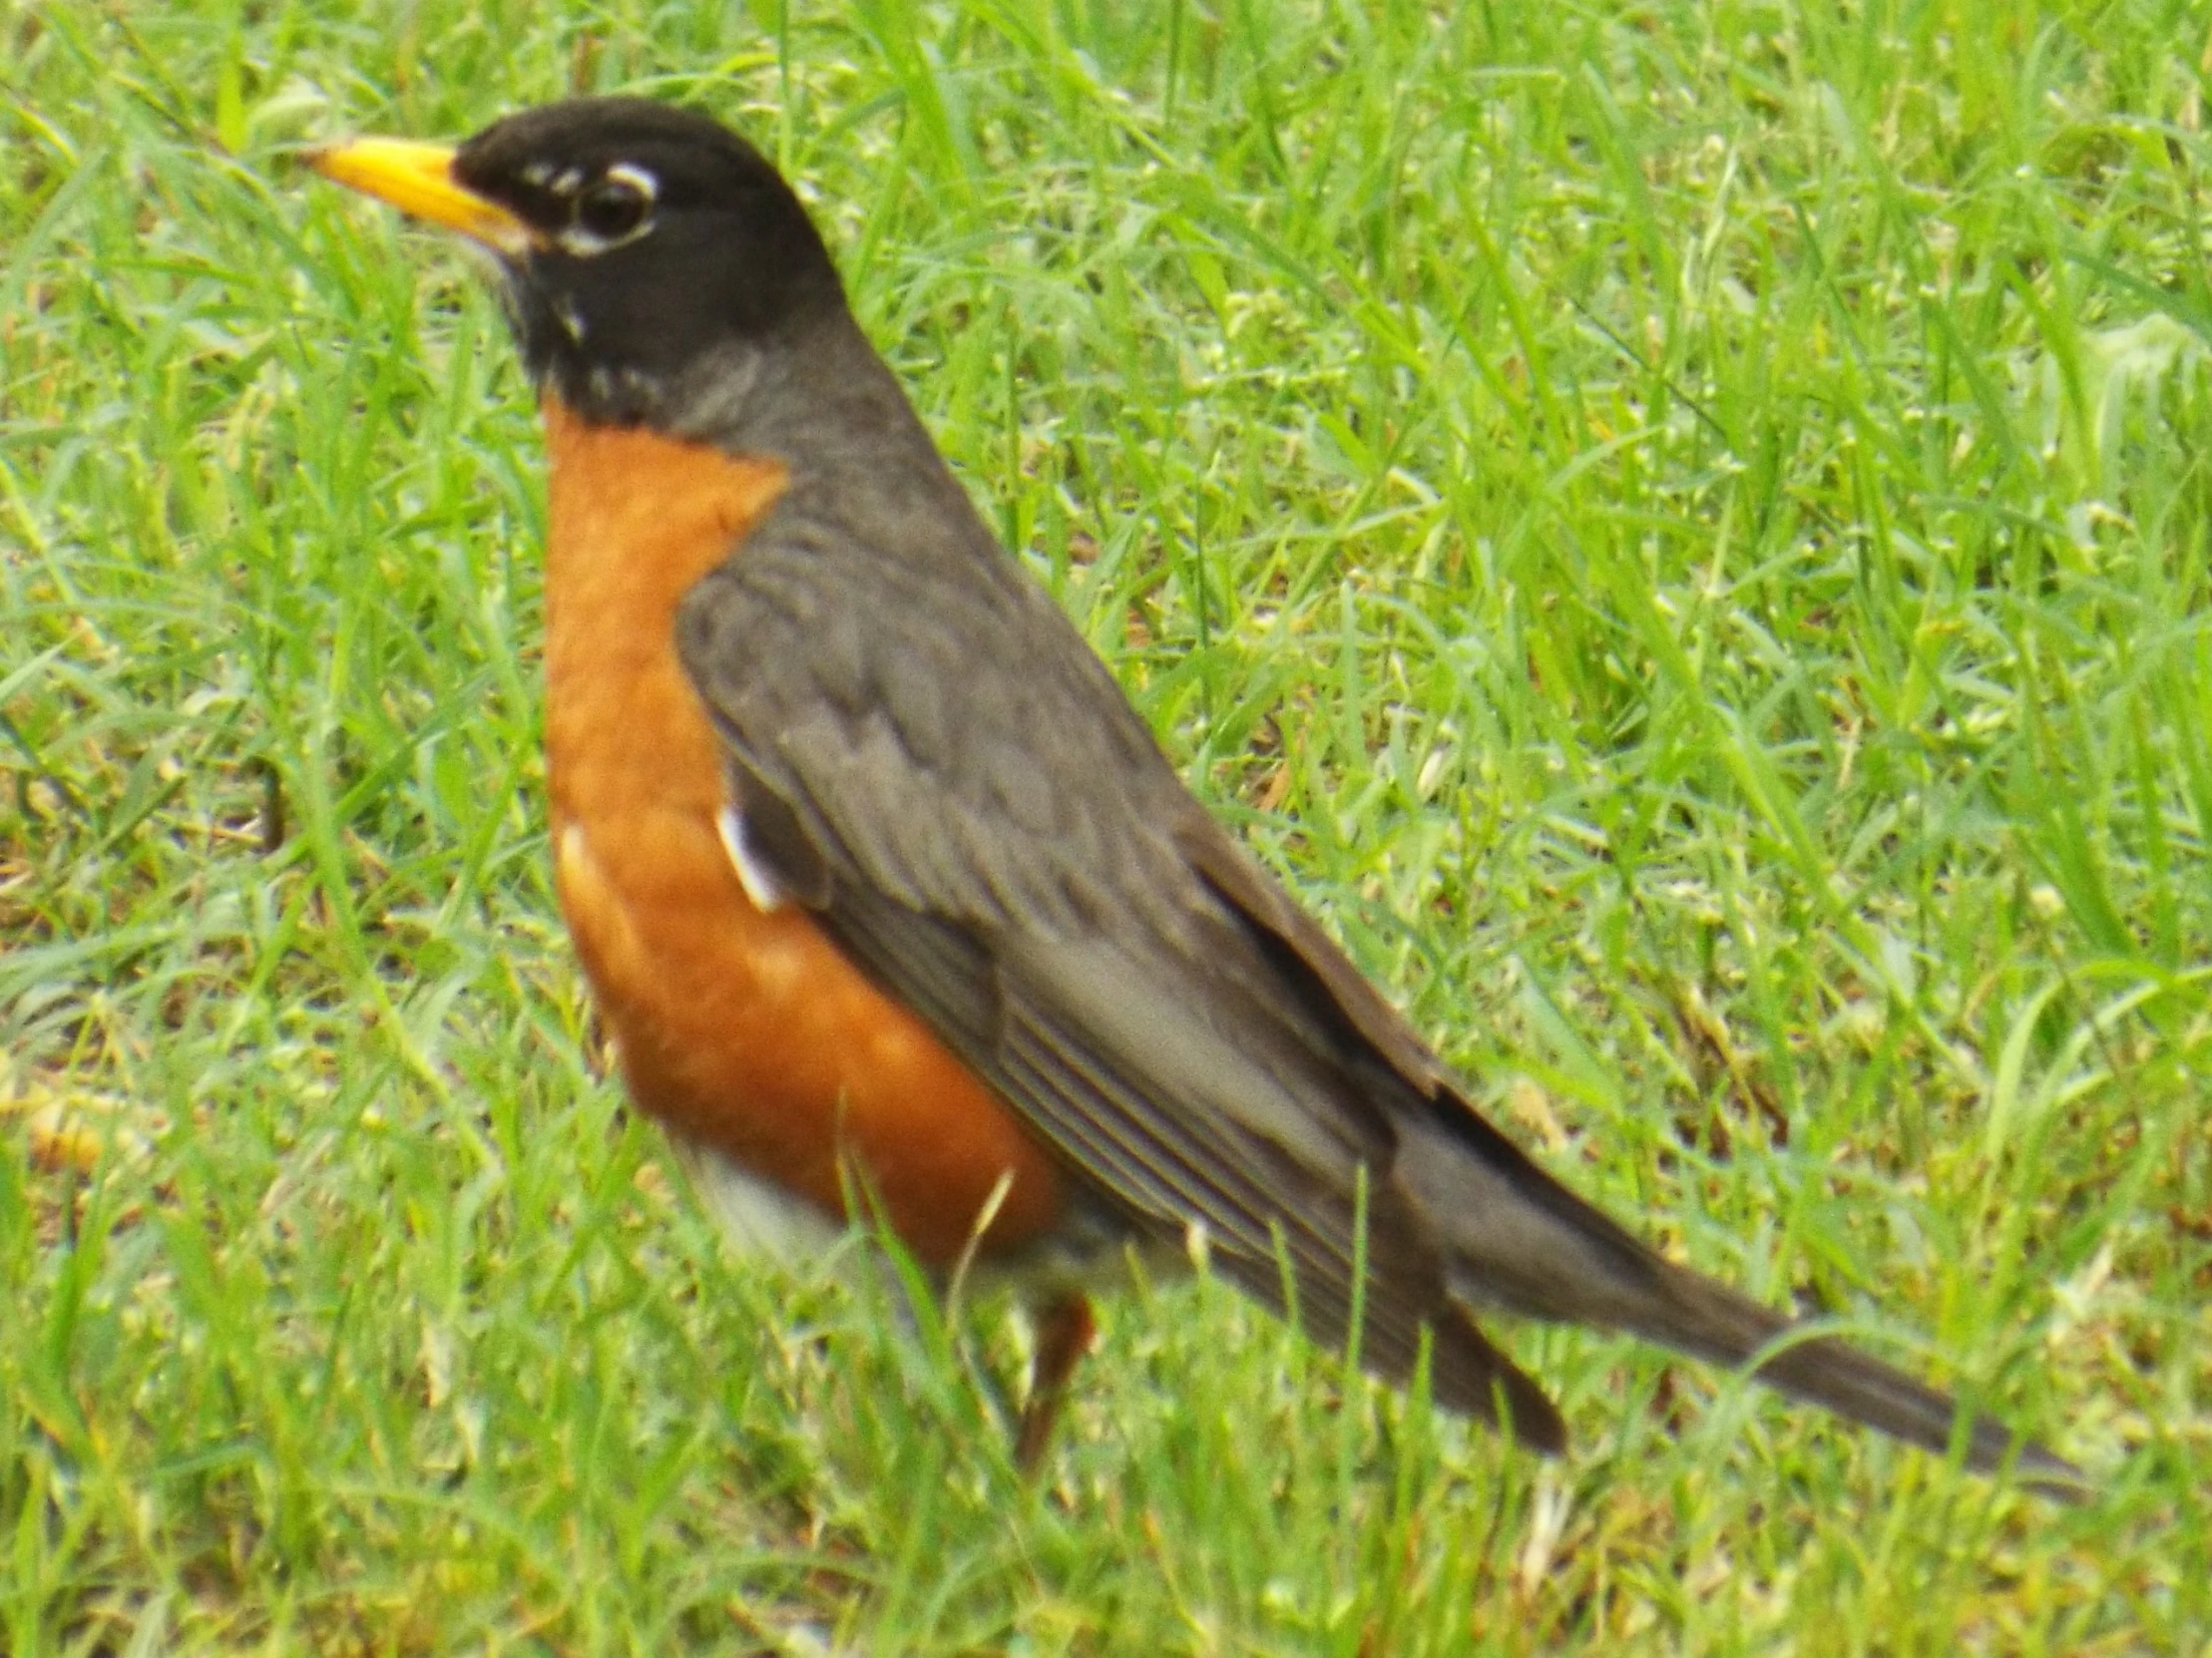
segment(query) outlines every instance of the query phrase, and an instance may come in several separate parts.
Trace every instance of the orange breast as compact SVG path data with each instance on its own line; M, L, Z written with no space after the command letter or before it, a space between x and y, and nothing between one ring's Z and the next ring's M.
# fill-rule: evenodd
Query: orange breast
M872 988L795 905L762 912L746 897L715 826L726 799L716 740L672 647L672 617L685 590L733 551L786 487L783 467L636 431L591 427L550 398L544 410L551 467L547 569L548 759L560 899L635 1099L670 1128L841 1214L841 1158L862 1171L900 1235L922 1260L946 1266L958 1258L1002 1178L1012 1182L985 1239L995 1253L1047 1233L1062 1211L1058 1173L1009 1110L948 1053L916 1017Z

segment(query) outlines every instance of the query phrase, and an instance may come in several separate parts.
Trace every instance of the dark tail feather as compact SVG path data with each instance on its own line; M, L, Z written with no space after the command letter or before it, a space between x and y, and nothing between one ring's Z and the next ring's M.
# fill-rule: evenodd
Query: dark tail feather
M1450 1318L1433 1327L1431 1396L1443 1408L1478 1418L1508 1432L1517 1443L1548 1455L1561 1454L1568 1443L1564 1422L1545 1391L1484 1336L1472 1318L1453 1305Z
M1949 1452L1960 1415L1955 1400L1833 1337L1797 1335L1800 1325L1714 1281L1668 1262L1548 1176L1475 1113L1451 1100L1437 1106L1442 1133L1408 1145L1395 1173L1398 1184L1426 1213L1451 1250L1450 1286L1470 1311L1483 1310L1625 1331L1693 1357L1728 1366L1755 1364L1758 1378L1787 1394L1939 1453ZM2084 1473L2064 1459L1983 1416L1972 1423L1964 1450L1966 1465L1982 1472L2011 1465L2023 1480L2052 1494L2078 1499L2091 1489Z
M1804 1327L1712 1281L1647 1253L1634 1275L1642 1285L1619 1287L1628 1293L1617 1327L1680 1352L1730 1367L1757 1361L1753 1374L1782 1392L1941 1454L1950 1451L1961 1415L1955 1399L1838 1339L1801 1333ZM2079 1468L2033 1442L2015 1436L1989 1416L1974 1417L1963 1451L1967 1467L1991 1473L2010 1464L2022 1480L2052 1494L2078 1499L2088 1493L2088 1480Z

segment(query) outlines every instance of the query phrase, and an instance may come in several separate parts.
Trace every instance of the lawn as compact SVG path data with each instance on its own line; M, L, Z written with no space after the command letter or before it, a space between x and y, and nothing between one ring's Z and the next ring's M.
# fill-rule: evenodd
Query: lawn
M0 12L0 1652L226 1653L2212 1654L2212 348L2205 7L2166 0L1722 0L1498 8L1239 0L946 0L928 7L324 0L153 5L49 0ZM1081 622L1199 790L1396 994L1522 1143L1679 1255L1948 1382L2093 1470L2097 1497L2065 1510L1622 1340L1521 1327L1501 1333L1562 1400L1576 1444L1548 1464L1342 1372L1215 1284L1143 1287L1118 1300L1040 1483L1014 1476L998 1416L1026 1337L989 1304L902 1333L874 1279L795 1281L726 1253L653 1128L624 1109L552 904L538 744L540 446L496 305L452 246L299 172L297 146L359 129L440 138L578 88L688 99L739 125L801 182L870 327L991 520Z

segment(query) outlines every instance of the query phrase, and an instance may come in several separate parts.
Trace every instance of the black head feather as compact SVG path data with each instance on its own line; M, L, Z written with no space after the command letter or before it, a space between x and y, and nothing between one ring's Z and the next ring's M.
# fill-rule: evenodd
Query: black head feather
M748 143L706 117L642 99L584 99L533 109L498 122L464 144L453 166L457 183L513 211L534 233L529 251L503 258L515 325L529 370L582 412L610 420L645 420L687 368L718 349L759 345L845 311L842 288L828 252L802 205L770 162Z

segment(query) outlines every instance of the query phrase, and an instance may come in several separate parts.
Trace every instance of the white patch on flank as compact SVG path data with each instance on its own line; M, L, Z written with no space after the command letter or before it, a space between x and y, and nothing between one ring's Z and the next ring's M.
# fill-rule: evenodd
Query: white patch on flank
M816 1266L848 1232L841 1222L808 1200L756 1174L719 1151L671 1133L670 1142L682 1158L695 1190L740 1253L768 1257L796 1270Z
M726 805L715 819L718 835L745 894L757 910L765 915L783 906L787 896L772 872L763 867L746 846L742 817L734 805Z

